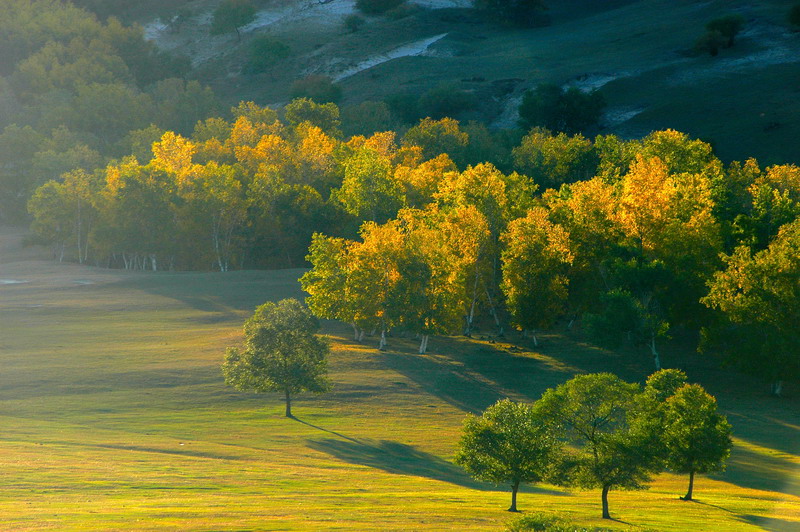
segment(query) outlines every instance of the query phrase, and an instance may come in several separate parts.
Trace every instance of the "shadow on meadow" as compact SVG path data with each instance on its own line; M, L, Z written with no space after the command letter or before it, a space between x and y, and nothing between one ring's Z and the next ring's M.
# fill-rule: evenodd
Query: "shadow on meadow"
M324 438L326 439L309 441L308 446L313 449L330 455L347 463L375 468L389 473L421 477L453 484L472 489L487 491L504 491L506 486L496 487L470 479L459 467L439 457L420 450L412 446L389 440ZM535 487L527 486L523 491L530 493L537 493L553 495L568 495L567 493Z
M798 529L798 523L795 521L790 521L776 518L751 515L740 515L739 518L744 521L750 523L768 531L777 532L796 532Z
M800 465L781 457L757 452L735 444L726 472L709 475L714 479L731 483L743 487L768 491L772 491L797 496L797 484L800 473Z
M547 389L561 384L576 374L615 370L619 374L619 356L607 351L565 340L559 336L556 340L544 337L537 348L528 344L528 340L512 343L505 339L500 340L491 339L475 340L463 337L433 338L428 354L421 355L416 352L416 345L409 340L391 339L388 352L382 353L380 360L383 366L404 375L431 394L466 412L479 413L498 400L507 397L515 400L534 401ZM623 367L620 375L628 379L641 379L646 373L636 368Z

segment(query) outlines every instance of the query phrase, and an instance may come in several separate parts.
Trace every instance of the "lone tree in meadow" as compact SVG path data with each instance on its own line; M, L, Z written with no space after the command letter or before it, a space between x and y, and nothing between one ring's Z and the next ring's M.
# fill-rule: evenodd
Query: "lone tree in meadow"
M512 500L508 511L517 512L516 502L518 489L521 483L540 482L546 478L552 465L560 454L560 445L543 420L537 417L530 405L503 399L487 409L480 417L469 415L465 421L455 458L455 462L463 467L474 478L498 484L505 483L512 485Z
M563 470L559 475L563 475L565 484L582 488L600 488L602 492L602 517L609 520L608 494L611 489L634 490L644 489L652 474L660 469L660 461L656 458L648 423L641 423L645 418L639 406L639 387L635 384L628 383L609 373L601 373L577 376L553 389L548 389L535 405L537 416L548 421L572 449L563 462Z
M730 14L712 20L706 24L706 30L709 32L717 32L726 39L725 47L728 48L733 47L736 35L741 31L745 23L745 19L740 15L734 14Z
M665 406L665 415L662 439L667 451L666 465L673 471L690 475L687 494L680 499L692 500L695 474L723 471L732 447L731 427L725 416L718 413L716 400L698 384L687 384L682 387L672 396L667 399Z
M241 39L239 28L248 24L255 19L256 8L251 0L225 0L214 10L210 31L210 35L218 35L230 32L235 31L239 40Z
M258 393L272 391L283 392L285 397L285 417L293 417L291 410L291 399L293 395L303 392L321 393L330 390L330 385L326 376L329 347L326 341L317 335L319 328L319 321L297 299L286 299L276 303L268 302L258 307L253 316L244 323L245 342L242 348L228 348L222 368L226 383L242 391L254 391Z

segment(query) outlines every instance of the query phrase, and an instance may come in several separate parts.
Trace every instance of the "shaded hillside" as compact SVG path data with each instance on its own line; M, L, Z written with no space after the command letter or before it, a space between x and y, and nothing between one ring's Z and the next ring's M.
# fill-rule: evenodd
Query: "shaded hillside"
M757 157L767 163L797 161L794 141L800 134L800 107L795 96L800 84L800 35L790 32L786 18L789 2L654 0L598 2L579 0L551 3L548 26L519 30L492 24L468 7L468 0L411 0L404 8L386 17L364 17L365 22L356 32L345 29L344 18L355 10L353 0L263 2L254 22L242 28L240 42L234 33L212 37L208 33L212 11L219 2L198 0L182 6L190 22L170 26L168 15L146 24L147 35L164 48L188 53L202 77L232 103L245 98L264 104L287 102L292 81L309 74L324 74L338 81L343 89L342 105L382 99L397 93L419 94L446 82L475 94L481 105L460 118L477 118L502 128L515 125L515 110L523 91L545 81L601 89L610 104L603 121L603 131L634 137L656 129L675 128L712 142L724 159ZM733 48L723 50L717 57L693 54L692 48L710 20L731 13L742 15L746 23ZM264 35L288 45L291 55L275 64L266 74L242 75L252 41Z

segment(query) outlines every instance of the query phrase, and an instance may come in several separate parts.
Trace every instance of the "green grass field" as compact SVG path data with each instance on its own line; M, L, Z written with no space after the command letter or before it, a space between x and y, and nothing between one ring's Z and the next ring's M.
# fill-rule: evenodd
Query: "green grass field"
M18 251L14 235L2 234L0 246L0 530L288 530L500 530L508 519L508 491L472 481L450 462L464 413L480 411L500 397L534 400L546 388L566 380L575 373L611 370L630 380L642 380L649 371L649 357L633 352L609 354L560 334L544 335L541 347L458 338L432 338L428 356L416 355L412 339L392 338L389 352L379 353L370 339L364 346L351 342L344 324L324 324L334 343L330 371L336 390L324 396L300 398L293 407L298 420L285 419L279 397L237 393L224 385L219 367L225 347L240 340L241 324L255 306L267 300L301 296L296 280L300 270L218 273L131 273L52 263ZM800 402L796 386L785 399L771 399L745 377L721 371L712 362L665 346L664 364L680 366L717 396L734 427L736 446L727 473L697 479L695 503L679 501L687 480L664 473L644 492L611 493L612 528L663 530L796 530L800 525ZM571 492L548 485L526 488L518 499L521 510L559 512L585 525L602 525L598 492Z

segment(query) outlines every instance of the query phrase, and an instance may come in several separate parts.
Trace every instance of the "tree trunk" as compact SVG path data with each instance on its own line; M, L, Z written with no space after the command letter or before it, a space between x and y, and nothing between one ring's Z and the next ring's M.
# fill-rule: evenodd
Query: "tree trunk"
M288 418L293 418L294 416L292 415L291 408L291 399L289 390L285 390L285 416Z
M425 334L424 333L421 337L420 345L419 350L419 354L425 354L427 350L428 341L429 335Z
M608 504L608 498L609 486L603 486L602 491L602 519L612 519L609 513Z
M652 335L650 345L651 353L653 356L656 371L660 371L661 369L660 356L656 349L655 336L656 335Z
M380 338L379 349L381 351L385 350L387 342L386 341L386 330L382 329Z
M690 471L689 476L689 483L688 490L685 496L681 497L682 500L690 501L694 499L692 497L693 491L693 487L695 471Z
M520 482L517 479L512 485L512 495L511 504L507 511L511 512L518 512L516 504L518 490Z

